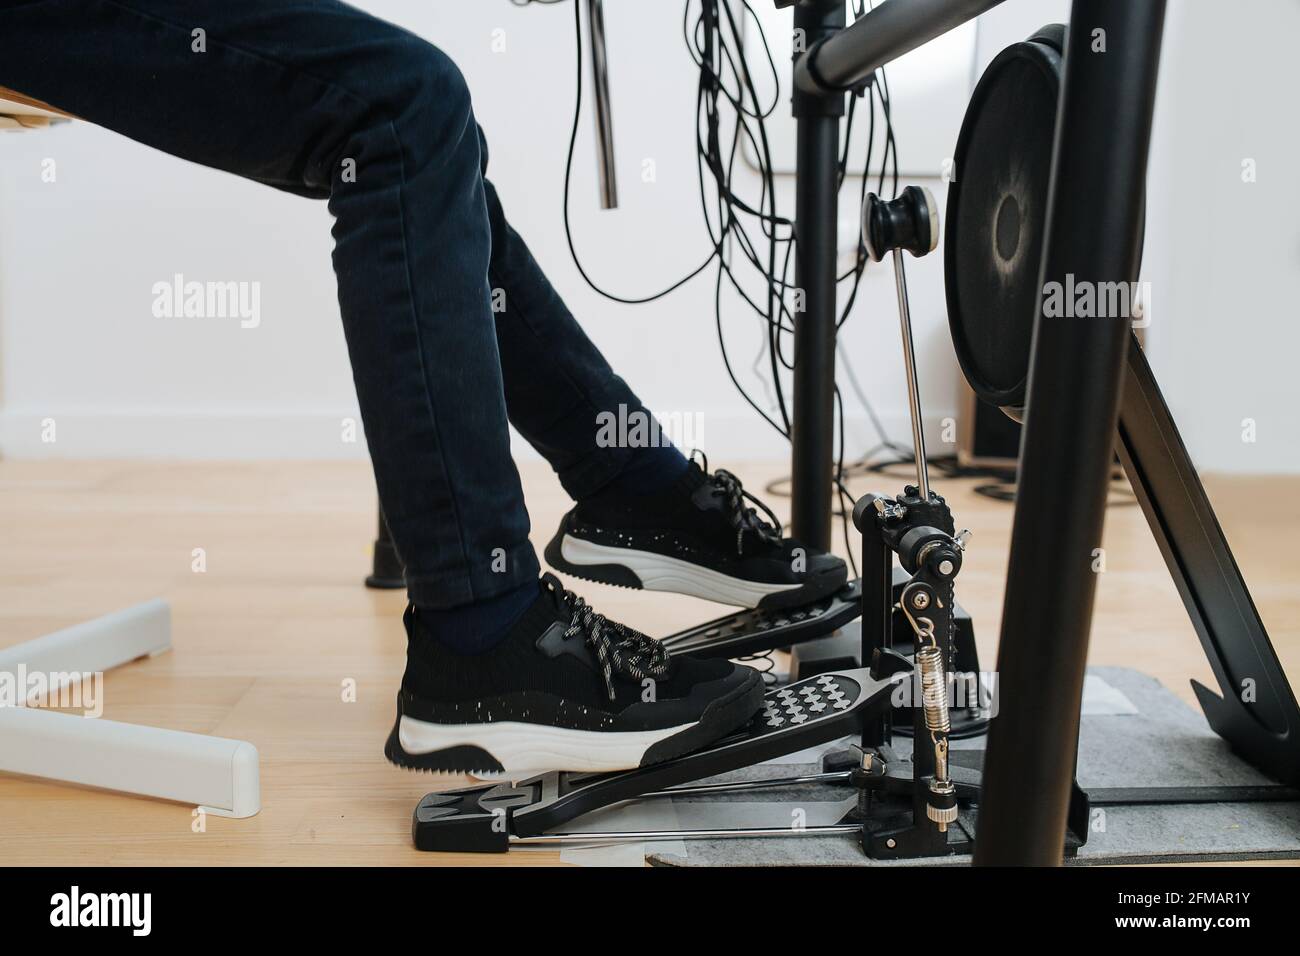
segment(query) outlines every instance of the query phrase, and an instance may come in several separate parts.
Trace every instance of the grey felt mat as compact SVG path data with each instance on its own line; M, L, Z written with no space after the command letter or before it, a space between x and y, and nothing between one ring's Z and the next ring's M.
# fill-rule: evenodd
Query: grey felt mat
M1104 788L1237 786L1269 784L1269 780L1231 753L1198 713L1150 677L1126 668L1091 668L1085 691L1079 757L1079 782L1086 791ZM1087 843L1079 852L1075 864L1300 858L1300 802L1259 802L1094 807ZM705 798L675 798L613 808L586 822L590 829L698 828L815 825L835 822L852 803L852 791L843 787L814 785ZM899 865L866 859L853 836L783 837L634 844L615 849L565 851L565 859L580 863L640 863L644 858L657 865ZM712 779L755 779L818 771L822 751L843 748L848 740ZM954 762L977 763L983 740L954 742ZM921 862L937 865L966 864L968 856ZM906 739L895 739L895 751L908 752Z

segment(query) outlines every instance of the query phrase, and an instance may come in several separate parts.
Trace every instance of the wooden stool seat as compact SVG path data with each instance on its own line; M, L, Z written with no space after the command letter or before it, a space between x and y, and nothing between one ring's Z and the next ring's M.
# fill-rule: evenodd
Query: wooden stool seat
M19 130L44 127L56 122L72 119L72 116L47 104L0 86L0 130Z

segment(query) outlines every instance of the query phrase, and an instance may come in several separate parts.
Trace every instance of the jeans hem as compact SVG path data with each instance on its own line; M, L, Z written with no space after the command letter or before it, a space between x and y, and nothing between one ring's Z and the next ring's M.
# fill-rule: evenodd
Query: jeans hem
M406 581L409 600L418 606L433 609L447 609L486 600L504 594L540 577L540 565L531 543L527 542L515 547L504 556L504 569L494 572L491 567L481 568L464 568L458 571L412 576L408 573Z
M620 475L637 449L625 446L598 450L577 463L568 466L561 472L557 470L557 475L563 488L575 502L597 493Z

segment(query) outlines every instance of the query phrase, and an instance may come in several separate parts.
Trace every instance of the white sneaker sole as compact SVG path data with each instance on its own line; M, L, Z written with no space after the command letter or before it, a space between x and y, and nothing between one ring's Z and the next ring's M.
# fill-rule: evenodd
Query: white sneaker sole
M501 773L484 777L502 776L513 779L559 769L583 772L605 772L638 768L648 750L655 744L694 725L686 724L652 731L630 732L582 731L521 722L503 722L463 725L429 723L403 715L399 722L398 741L408 756L417 756L461 746L477 747L490 754L503 768Z
M655 553L597 544L565 534L561 543L561 554L566 561L576 566L613 564L624 566L635 574L645 589L679 593L734 606L754 609L765 596L800 588L799 584L765 584L737 578L682 560Z

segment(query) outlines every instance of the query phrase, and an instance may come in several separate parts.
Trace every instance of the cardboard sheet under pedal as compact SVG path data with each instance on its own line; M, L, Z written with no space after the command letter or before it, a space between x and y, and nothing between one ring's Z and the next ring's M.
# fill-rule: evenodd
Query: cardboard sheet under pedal
M1152 678L1127 668L1090 668L1085 689L1079 757L1079 782L1085 790L1100 788L1266 786L1274 783L1232 754L1199 713ZM1095 806L1087 842L1073 864L1099 863L1238 860L1300 857L1300 802L1244 802ZM724 827L789 827L798 822L808 826L836 823L857 799L850 787L823 785L655 801L607 809L575 822L568 830L633 830ZM866 859L854 836L806 836L637 843L619 847L565 850L562 858L573 863L685 865L899 865ZM715 778L709 782L789 776L820 770L820 753L845 746L842 742ZM954 750L983 750L982 739L953 742ZM935 865L970 863L966 856L914 862ZM910 751L908 740L895 738L896 751ZM970 752L953 760L965 763L979 757Z

